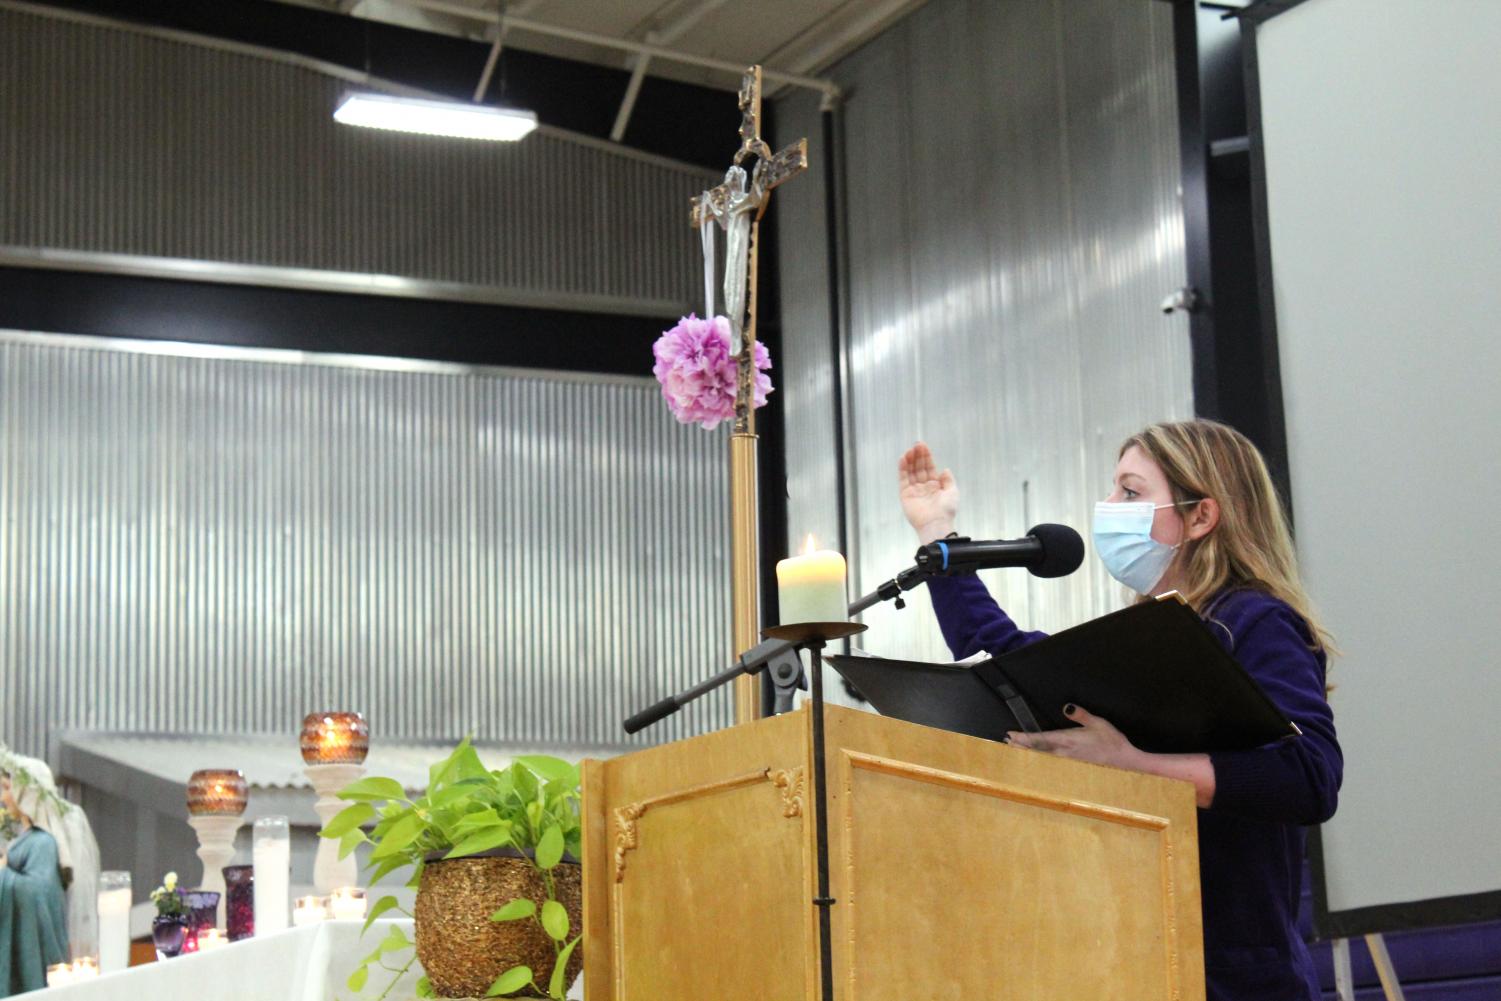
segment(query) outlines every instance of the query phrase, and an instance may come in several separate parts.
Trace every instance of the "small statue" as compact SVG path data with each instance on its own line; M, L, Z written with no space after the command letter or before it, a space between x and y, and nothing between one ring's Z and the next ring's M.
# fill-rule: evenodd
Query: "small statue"
M70 961L70 932L76 946L90 945L95 937L93 910L98 868L98 850L83 810L59 797L51 772L43 761L14 754L0 744L0 805L15 835L0 847L0 997L46 987L47 966Z

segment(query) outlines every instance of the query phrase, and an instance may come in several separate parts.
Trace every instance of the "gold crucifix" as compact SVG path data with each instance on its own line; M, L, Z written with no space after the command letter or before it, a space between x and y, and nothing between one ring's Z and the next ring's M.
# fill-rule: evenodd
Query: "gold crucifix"
M730 246L726 255L726 311L738 341L735 419L731 440L732 608L734 653L737 657L760 642L759 608L757 446L753 408L754 360L757 305L757 260L759 225L773 189L808 168L806 138L773 155L761 135L761 66L748 68L738 94L742 120L739 132L741 143L723 183L694 198L689 220L695 228L718 223L730 233ZM760 714L759 690L754 678L742 676L735 681L735 722L755 720ZM736 225L748 227L742 256L736 245ZM742 163L753 156L756 161L748 179ZM744 302L730 291L744 288Z

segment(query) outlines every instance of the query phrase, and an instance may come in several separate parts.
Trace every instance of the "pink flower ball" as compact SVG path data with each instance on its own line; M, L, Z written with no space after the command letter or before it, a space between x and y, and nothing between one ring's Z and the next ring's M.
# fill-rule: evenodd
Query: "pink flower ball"
M653 347L655 362L653 370L672 413L680 423L697 423L712 431L720 422L734 419L736 376L736 362L731 352L731 325L724 315L702 320L691 314L661 335ZM756 369L753 391L753 407L762 408L773 389L768 372L771 366L768 350L758 340L754 345L752 356Z

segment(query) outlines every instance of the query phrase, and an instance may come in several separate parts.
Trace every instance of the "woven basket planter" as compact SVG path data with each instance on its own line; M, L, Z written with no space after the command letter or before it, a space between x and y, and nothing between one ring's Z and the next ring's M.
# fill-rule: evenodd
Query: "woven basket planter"
M534 982L546 987L551 978L556 954L553 942L532 919L493 923L488 917L513 899L529 898L540 908L547 898L542 877L528 860L504 849L478 856L426 863L414 907L416 954L437 995L448 998L482 998L496 978L515 965L530 966ZM582 930L581 866L567 860L551 870L558 899L568 912L573 936ZM570 985L582 969L582 943L571 955L565 975ZM509 997L541 997L528 987Z

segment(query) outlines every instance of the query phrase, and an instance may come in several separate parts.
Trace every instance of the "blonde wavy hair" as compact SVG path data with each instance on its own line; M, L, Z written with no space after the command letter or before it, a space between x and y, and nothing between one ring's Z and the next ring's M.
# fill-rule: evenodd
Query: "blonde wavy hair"
M1119 456L1136 446L1164 470L1174 498L1184 509L1200 499L1213 498L1221 509L1217 527L1198 540L1186 540L1176 558L1183 597L1202 615L1215 596L1227 589L1248 588L1260 590L1285 602L1306 622L1314 650L1336 653L1331 637L1316 618L1299 576L1287 514L1260 452L1243 434L1224 424L1208 420L1156 423L1129 437L1120 448Z

